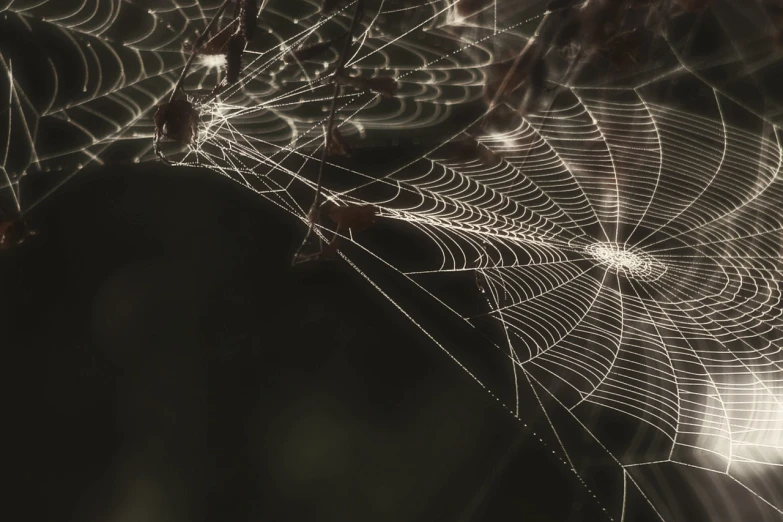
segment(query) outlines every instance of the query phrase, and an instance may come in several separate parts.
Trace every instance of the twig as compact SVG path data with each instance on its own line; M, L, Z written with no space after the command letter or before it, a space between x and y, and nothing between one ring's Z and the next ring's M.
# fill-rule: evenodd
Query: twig
M517 56L513 64L504 78L492 99L485 114L487 115L494 110L503 94L508 84L511 80L516 69L519 65L522 59L537 37L540 31L545 24L550 14L548 11L543 17L532 36L528 40L522 51Z
M339 82L335 81L331 104L325 132L325 142L320 159L314 199L308 211L309 226L306 234L292 261L292 264L309 259L313 256L302 256L301 252L308 245L312 238L322 190L322 179L327 153L330 148L338 99L341 86ZM348 57L352 43L355 30L364 11L364 0L357 0L352 22L350 27L333 74L335 78L341 74Z

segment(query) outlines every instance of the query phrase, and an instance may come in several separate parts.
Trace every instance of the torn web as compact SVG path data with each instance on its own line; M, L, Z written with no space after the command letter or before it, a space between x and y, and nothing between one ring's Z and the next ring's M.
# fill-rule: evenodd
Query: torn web
M352 75L395 78L400 89L393 99L344 87L338 99L337 126L354 148L354 158L330 161L324 182L325 199L341 204L371 203L379 209L380 225L394 228L404 241L383 242L371 232L353 237L346 232L343 256L363 275L362 262L375 263L422 290L424 296L488 338L511 372L507 382L488 382L459 363L525 424L530 403L541 409L558 457L595 495L611 520L638 519L640 512L660 520L688 520L693 504L714 519L774 520L783 517L783 498L778 487L783 461L783 320L781 316L781 249L783 233L779 85L782 73L769 19L758 2L715 1L705 12L674 17L661 35L650 35L627 64L600 54L570 72L567 51L548 54L551 73L542 109L523 116L509 112L485 125L484 87L489 67L523 48L545 16L545 2L498 0L472 16L462 17L450 1L370 1L347 63ZM186 59L185 48L203 30L221 2L116 0L6 1L0 8L2 95L8 101L0 137L2 201L27 213L81 169L113 162L152 160L153 110L168 97ZM353 3L340 4L332 15L322 15L319 1L269 0L259 17L258 34L246 51L240 81L202 106L198 138L191 146L163 148L175 164L206 167L234 180L307 223L332 88L327 78L338 51L302 63L285 59L293 49L337 37L350 26ZM188 93L207 93L216 85L222 63L198 59L184 85ZM392 300L382 279L366 278ZM27 192L27 182L34 179L38 190ZM25 46L24 60L14 47Z

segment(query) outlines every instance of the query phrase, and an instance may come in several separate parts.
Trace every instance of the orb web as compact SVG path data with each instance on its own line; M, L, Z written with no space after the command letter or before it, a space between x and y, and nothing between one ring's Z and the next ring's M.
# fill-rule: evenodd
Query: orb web
M551 73L543 109L483 126L486 106L482 98L488 67L524 46L546 15L544 2L497 1L468 18L457 15L454 1L412 2L370 1L348 63L356 76L395 78L400 88L395 98L344 88L338 100L338 127L357 149L351 161L330 160L324 186L326 199L339 204L371 203L380 210L380 225L400 223L410 247L400 256L397 243L342 231L345 259L391 300L383 279L373 278L360 266L365 258L404 279L468 326L483 333L513 372L508 382L482 382L525 424L531 403L544 413L561 461L600 497L610 519L629 520L648 512L663 520L685 520L695 503L705 516L761 520L783 517L783 499L775 486L783 460L783 408L781 258L783 234L779 87L781 52L774 46L771 21L760 3L713 2L706 12L676 16L661 35L649 35L633 65L617 64L600 54L572 70L568 51L549 53ZM25 213L75 173L92 164L152 160L152 110L168 96L186 59L182 44L201 32L221 2L90 0L66 2L6 1L1 27L40 54L39 60L22 61L7 44L0 45L8 123L3 125L3 192ZM313 192L331 87L327 79L337 51L307 62L285 60L294 48L334 38L350 24L351 1L325 16L315 0L270 0L259 16L259 38L247 49L241 81L216 98L202 103L199 138L192 146L166 151L179 165L203 166L234 180L304 221ZM203 59L187 78L186 91L197 94L212 89L223 62ZM602 487L592 473L613 473L616 489ZM609 465L585 466L581 455L597 455ZM61 45L51 54L38 43L43 35ZM683 483L688 493L666 490L665 481ZM45 187L28 198L28 177Z
M644 252L620 245L609 243L595 243L586 247L585 251L608 270L632 279L655 281L662 277L666 271L666 266Z

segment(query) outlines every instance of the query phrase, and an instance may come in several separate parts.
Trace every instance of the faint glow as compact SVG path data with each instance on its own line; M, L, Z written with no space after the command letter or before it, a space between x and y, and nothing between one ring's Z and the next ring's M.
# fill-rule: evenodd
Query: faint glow
M504 147L509 148L513 148L515 144L514 137L513 139L513 134L509 133L493 133L489 136L491 140L502 143Z
M704 403L702 420L697 445L710 450L722 456L726 463L726 471L731 471L741 476L750 473L758 473L762 469L748 466L750 464L783 465L783 394L780 390L779 383L762 373L756 375L740 374L723 377L728 381L718 388L714 388L716 393L707 397Z
M198 60L201 65L205 67L212 68L221 68L226 66L227 60L225 54L207 54L203 55L199 55Z

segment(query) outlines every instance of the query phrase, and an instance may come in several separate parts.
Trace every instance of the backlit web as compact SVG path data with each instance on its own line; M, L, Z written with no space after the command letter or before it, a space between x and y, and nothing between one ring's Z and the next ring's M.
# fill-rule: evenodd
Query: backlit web
M325 198L340 205L370 203L379 208L379 234L341 232L346 260L366 275L362 262L374 263L414 284L469 327L487 335L512 370L508 382L487 382L464 367L524 422L530 402L543 411L559 459L578 474L612 519L690 520L694 508L716 520L774 520L783 518L783 498L778 487L783 461L783 329L781 283L783 229L779 98L781 72L772 21L762 2L715 1L705 12L675 16L658 35L650 31L635 52L601 53L573 62L576 49L549 52L550 76L538 110L522 115L501 105L486 119L485 82L491 65L518 53L545 19L545 2L498 1L464 19L451 1L369 1L348 65L352 75L396 78L399 90L394 98L344 87L339 96L337 126L354 148L354 157L330 161L324 182ZM201 32L221 2L104 0L64 1L27 0L5 2L1 31L40 56L23 62L12 46L2 42L3 94L9 102L3 127L3 197L26 213L76 172L95 163L152 160L153 110L169 95L184 62L183 42ZM188 147L166 146L165 153L179 164L204 166L233 179L307 223L332 85L326 80L338 51L302 63L285 59L292 49L336 37L350 25L353 3L345 2L326 17L315 0L269 0L259 16L258 36L246 50L241 81L202 106L198 141ZM189 93L210 92L222 66L201 60L185 82ZM400 240L380 241L385 226L400 233L409 251L399 254ZM593 472L614 477L615 489L601 487ZM28 177L46 188L28 197ZM381 279L365 277L391 299ZM319 232L331 238L327 222Z

